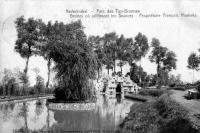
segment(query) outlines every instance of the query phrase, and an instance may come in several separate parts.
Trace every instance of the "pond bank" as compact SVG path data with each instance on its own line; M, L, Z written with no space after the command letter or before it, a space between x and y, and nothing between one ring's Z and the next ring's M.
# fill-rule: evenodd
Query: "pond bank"
M127 93L129 94L125 94L124 97L128 99L130 99L134 101L145 102L149 102L153 101L157 98L159 98L153 95L144 95L143 93L139 94L141 93L136 94L132 93Z
M40 99L49 98L53 98L54 97L53 94L41 94L43 95L38 95L24 96L15 96L17 97L13 96L14 97L10 96L12 97L7 97L3 99L0 99L0 103L13 102L21 102L33 100Z
M145 97L137 94L125 94L124 96L125 98L137 101L145 102L149 100Z
M119 126L118 130L123 133L124 132L130 132L147 133L152 132L156 133L167 132L172 132L193 133L197 133L199 129L195 127L189 118L189 115L186 109L180 105L166 93L158 98L155 98L155 100L148 102L144 102L139 104L135 104L132 106L128 115Z

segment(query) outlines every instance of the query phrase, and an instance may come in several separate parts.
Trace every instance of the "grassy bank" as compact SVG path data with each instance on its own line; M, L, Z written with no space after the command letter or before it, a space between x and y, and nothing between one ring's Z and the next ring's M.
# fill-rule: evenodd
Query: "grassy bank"
M197 131L198 130L194 129L188 117L188 112L181 106L173 100L170 98L168 94L164 94L154 101L137 104L135 104L131 107L130 112L126 118L124 120L119 126L119 132L126 133L196 133Z

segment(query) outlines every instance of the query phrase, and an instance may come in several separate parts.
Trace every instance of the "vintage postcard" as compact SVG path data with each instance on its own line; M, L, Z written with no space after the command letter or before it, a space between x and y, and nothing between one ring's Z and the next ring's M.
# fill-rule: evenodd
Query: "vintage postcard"
M0 0L0 133L41 133L45 132L58 133L130 133L196 133L200 132L200 1L196 0L149 0L67 0Z

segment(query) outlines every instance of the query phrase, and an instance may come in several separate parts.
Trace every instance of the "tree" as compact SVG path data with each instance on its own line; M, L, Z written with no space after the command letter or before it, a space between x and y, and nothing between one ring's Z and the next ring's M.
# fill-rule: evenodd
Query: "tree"
M116 65L115 67L116 62L115 64L117 57L117 47L116 42L118 37L115 32L110 32L112 33L106 33L103 37L103 41L104 45L103 43L104 52L105 56L104 63L105 64L107 69L108 69L108 75L109 73L109 69L112 69L114 66L114 72L116 72Z
M15 51L19 53L21 57L26 59L26 65L24 71L26 77L27 75L29 61L29 59L33 54L34 56L35 46L38 42L39 38L38 40L39 33L38 20L34 20L33 18L30 18L27 20L24 19L24 16L20 16L22 17L17 18L15 22L17 31L17 39L15 43L15 48L14 46Z
M135 52L136 52L138 57L139 57L140 63L140 69L141 67L141 58L145 56L147 53L149 49L148 40L146 36L141 33L138 33L136 37L135 38L135 44L134 42ZM141 71L139 74L139 79L141 83Z
M35 88L39 94L40 93L43 91L46 91L44 89L45 87L44 82L44 78L42 76L38 75L36 77L36 83Z
M87 87L91 79L95 78L95 74L97 70L97 64L95 56L92 52L92 50L87 41L86 35L85 35L81 21L76 21L69 24L58 23L55 23L56 27L57 27L56 38L54 42L52 42L52 51L50 52L50 56L53 60L55 63L54 69L57 73L56 74L56 78L57 78L59 82L59 86L55 91L55 95L56 99L67 100L85 100L91 97L92 96L91 92L91 88Z
M136 44L135 46L132 38L127 38L126 41L126 47L125 45L126 48L125 53L124 57L125 55L126 60L129 64L131 66L134 60L136 63L140 58L138 54L137 53L137 49Z
M144 68L139 68L141 67L136 64L137 63L132 63L130 71L130 79L134 82L141 86L142 86L146 85L143 83L148 83L150 79L150 78L147 74L143 69ZM141 71L141 83L139 80L140 77L139 74ZM141 84L142 83L144 84Z
M26 58L26 66L24 70L25 74L26 75L27 75L29 59L34 53L34 49L36 44L38 40L39 32L38 26L38 22L32 18L30 18L27 20L25 20L23 16L20 17L16 19L18 20L15 21L17 32L17 41L15 43L15 51L19 53L22 58Z
M125 61L122 60L121 59L117 65L120 67L121 71L120 69L121 75L123 72L122 67L126 64Z
M15 79L13 74L11 70L7 69L4 69L3 74L2 81L3 91L3 95L7 95L11 93L8 93L12 90L10 90L11 88L11 86L12 88L15 82Z
M46 88L48 88L50 80L51 69L52 59L50 56L50 54L52 50L52 46L51 44L55 41L56 37L54 36L58 35L55 33L60 32L56 30L57 23L56 23L53 25L50 20L47 25L43 22L40 19L39 23L40 33L40 40L39 42L41 43L38 43L37 48L38 50L37 55L42 56L47 62L47 66L48 70L47 77Z
M168 84L169 86L174 87L176 85L180 85L184 83L181 81L181 75L179 74L175 76L176 75L171 74L169 75Z
M188 68L193 70L193 83L194 81L194 70L198 71L199 70L199 66L200 62L198 55L195 53L191 53L188 58L188 62L187 60L188 64L187 68L188 66Z
M149 86L155 86L157 81L157 74L151 74L150 76L149 74L150 79L149 83L150 81Z
M134 82L138 84L139 82L139 73L138 69L139 69L136 63L132 63L131 65L130 72L130 79Z
M151 44L151 45L153 48L152 52L151 50L151 55L149 57L150 61L156 63L157 65L157 80L158 86L159 88L162 84L162 76L166 75L167 74L166 73L167 73L173 69L176 69L176 61L177 61L175 53L173 51L169 51L166 47L160 46L160 41L158 39L154 38L153 37ZM163 73L165 73L166 74L162 74Z
M129 60L132 60L132 52L131 48L132 48L131 46L133 42L131 38L125 38L124 35L121 35L120 38L117 39L117 44L116 42L117 46L117 59L119 59L119 63L117 64L121 69L121 75L122 73L122 68L128 61L129 65L131 61Z
M101 37L97 36L89 36L88 41L89 45L92 49L95 54L97 62L97 67L98 71L97 69L98 76L97 81L99 78L99 72L102 68L105 58L106 58L103 52L103 41Z

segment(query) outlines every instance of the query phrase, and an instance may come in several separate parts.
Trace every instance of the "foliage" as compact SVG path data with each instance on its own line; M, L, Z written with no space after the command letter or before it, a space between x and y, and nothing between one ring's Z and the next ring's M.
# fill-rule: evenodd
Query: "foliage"
M188 66L186 67L190 68L188 69L199 70L199 66L200 62L198 55L195 53L191 53L189 57L188 58Z
M39 75L37 75L36 80L36 85L34 87L36 90L37 95L38 94L44 92L45 91L44 78Z
M25 75L27 74L29 59L32 55L34 55L35 50L35 46L38 41L39 41L38 39L39 33L38 20L32 19L34 18L30 18L27 20L23 17L25 16L20 16L22 17L17 18L15 22L17 31L17 39L15 43L15 48L14 46L15 51L19 53L22 58L26 58L27 59L26 64L26 66L24 70Z
M176 69L176 61L177 61L175 53L173 51L169 51L168 48L164 47L160 45L160 41L158 39L154 38L153 37L151 44L151 45L153 48L152 52L151 50L151 55L149 57L150 61L156 63L157 65L157 78L158 76L157 82L160 87L163 84L167 84L163 82L167 79L168 73L170 71L173 69Z
M124 36L125 35L121 35L117 40L116 43L117 51L116 55L117 53L117 58L119 61L119 63L117 64L121 69L121 74L122 72L122 68L126 63L128 61L127 58L127 53L130 46L130 44Z
M148 83L150 80L150 76L148 75L147 74L143 69L143 68L139 66L135 63L133 63L131 64L130 73L130 79L134 82L138 84L138 85L145 86L145 83ZM139 82L140 74L141 76L141 80L142 84Z
M153 108L152 103L136 104L138 103L134 104L133 104L128 115L119 126L119 132L122 133L157 133L159 129L159 123L158 125L159 120L158 113L157 115L157 110Z
M55 65L54 70L57 72L56 77L58 79L59 83L59 90L64 93L62 94L65 96L61 98L64 100L84 100L88 98L90 94L90 88L86 88L89 81L89 79L95 78L95 73L97 69L97 64L96 59L93 53L92 52L91 47L88 45L86 36L82 29L83 27L80 21L76 21L69 24L64 25L61 21L60 23L57 22L54 24L57 29L57 35L55 41L56 42L52 42L52 50L50 54L50 58L51 57L55 63ZM58 98L60 97L55 97Z
M149 48L148 41L147 37L141 33L138 33L136 37L135 36L135 41L134 46L136 47L138 54L140 58L145 56L147 53Z
M104 54L103 43L102 38L98 36L89 36L88 41L89 46L90 46L95 54L97 62L98 76L99 79L99 72L102 68L104 62L105 64L106 56Z
M128 115L119 126L119 132L127 132L133 133L131 132L138 133L170 133L195 133L198 131L197 130L193 128L191 123L188 118L188 112L181 106L173 100L167 95L164 94L158 99L156 101L148 102L140 104L135 104L131 107L130 112Z
M200 59L196 53L191 53L188 58L188 62L187 60L188 64L187 66L188 68L193 70L193 83L194 81L194 70L198 71L200 68L199 69L200 65Z
M171 132L178 133L176 132L183 133L196 132L195 129L194 130L191 123L189 120L188 116L188 112L180 105L173 100L167 95L163 95L154 103L154 107L158 110L159 116L161 116L160 124L161 126L161 131L159 132L164 133Z
M198 92L200 93L200 84L198 84L197 87Z
M140 69L141 67L141 61L142 57L144 57L147 53L149 49L148 40L146 36L141 33L137 33L139 34L135 37L135 41L134 46L136 50L135 52L137 53L137 57L139 57L140 63ZM139 68L139 81L141 85L141 78L142 72Z
M138 61L140 58L145 56L147 52L149 47L148 45L148 41L146 36L140 33L138 35L135 39L135 43L132 38L125 38L123 34L118 37L118 36L115 32L111 32L110 33L106 33L103 37L95 36L91 36L88 38L88 42L96 54L97 58L98 66L106 65L106 69L108 69L108 74L110 69L114 69L113 75L114 74L116 74L116 61L119 60L119 62L117 65L121 68L121 72L122 74L122 69L125 64L128 63L129 63L130 66L133 61Z
M37 75L36 81L36 85L32 87L30 87L29 82L29 80L27 76L25 76L24 72L19 69L20 68L15 68L13 71L9 69L4 69L4 71L2 73L2 79L0 83L0 95L7 96L20 96L28 94L30 95L39 94L43 93L45 90L44 83L44 79L39 75ZM52 89L48 91L46 92L48 93L52 93ZM26 90L23 89L23 87L26 87ZM23 85L24 81L26 86Z
M157 82L157 74L152 74L150 75L149 76L149 80L150 78L149 82L149 86L155 86Z
M183 83L181 80L181 75L180 74L176 76L175 76L171 74L170 76L169 74L168 84L170 87L174 87L178 85L182 85Z
M120 60L118 64L117 64L121 69L121 75L123 72L122 67L126 64L125 61Z
M103 43L103 52L105 57L103 61L104 65L106 65L106 67L108 70L108 75L109 73L109 69L110 69L114 68L114 72L115 72L115 62L117 58L117 47L118 49L116 42L118 36L117 36L115 32L110 32L112 33L107 33L102 37Z
M52 42L56 41L56 37L54 36L58 35L55 33L58 32L56 28L57 25L55 24L53 25L50 20L46 25L41 19L38 24L40 29L39 35L38 39L39 37L39 42L36 46L37 52L36 54L43 57L47 62L48 74L48 78L46 84L46 88L48 88L49 84L51 70L52 58L50 56L51 51L53 50L52 47Z

